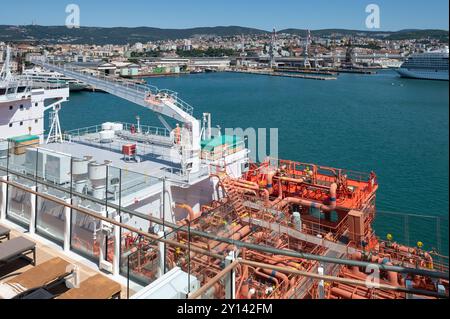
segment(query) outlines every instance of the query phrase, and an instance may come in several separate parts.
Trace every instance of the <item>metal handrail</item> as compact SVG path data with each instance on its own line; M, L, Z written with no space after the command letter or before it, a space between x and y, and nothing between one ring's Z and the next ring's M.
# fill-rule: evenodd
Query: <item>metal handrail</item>
M98 133L102 131L102 124L87 127L79 128L65 132L65 135L69 135L72 137L77 137L87 135L87 134ZM170 137L170 132L166 128L153 126L143 125L141 123L140 128L142 134L159 136L166 137ZM137 124L128 123L124 122L115 122L123 125L123 131L130 131L131 125L137 127Z

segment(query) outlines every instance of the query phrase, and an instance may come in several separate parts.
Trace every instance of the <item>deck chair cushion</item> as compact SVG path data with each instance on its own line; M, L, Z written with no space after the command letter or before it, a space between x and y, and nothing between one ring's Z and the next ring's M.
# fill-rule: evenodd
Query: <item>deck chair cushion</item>
M17 237L8 241L0 243L0 265L3 261L5 263L16 256L35 248L35 243L23 237Z
M7 228L0 225L0 237L6 236L10 233L10 229Z

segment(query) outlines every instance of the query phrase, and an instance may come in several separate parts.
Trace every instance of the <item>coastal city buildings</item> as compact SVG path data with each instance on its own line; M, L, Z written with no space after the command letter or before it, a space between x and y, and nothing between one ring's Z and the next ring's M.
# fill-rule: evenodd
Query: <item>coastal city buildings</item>
M226 36L206 35L195 35L186 39L153 41L145 43L140 42L114 45L77 44L36 41L31 40L14 44L14 51L17 58L12 61L12 70L23 69L33 55L45 53L49 59L66 63L78 64L85 67L93 72L100 71L126 77L131 77L158 74L171 74L209 70L223 71L235 66L253 69L268 66L270 57L284 66L297 66L304 65L306 47L308 51L309 65L315 68L336 68L344 65L350 41L352 48L353 63L361 67L378 68L399 67L410 54L441 48L445 45L445 40L431 37L394 40L364 33L350 36L339 32L323 35L312 32L311 38L305 34L275 33L275 39L271 33L262 34ZM0 51L5 50L5 43L0 42Z

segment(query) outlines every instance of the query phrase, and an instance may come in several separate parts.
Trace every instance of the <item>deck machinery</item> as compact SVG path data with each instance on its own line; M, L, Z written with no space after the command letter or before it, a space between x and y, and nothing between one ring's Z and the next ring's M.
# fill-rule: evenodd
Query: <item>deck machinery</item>
M270 160L261 164L251 164L248 172L240 179L217 175L219 179L218 187L225 196L202 209L196 220L190 221L191 227L220 236L226 236L236 240L274 248L333 257L393 265L399 265L432 269L436 266L428 253L422 250L379 240L371 226L375 213L375 196L378 185L375 173L366 174L310 164L279 160ZM328 298L332 299L407 298L407 294L344 283L326 283L321 290L318 281L269 269L240 265L237 272L236 293L237 298ZM192 244L224 255L231 251L238 251L241 258L292 269L309 272L325 272L330 275L357 280L368 280L369 276L364 269L356 266L350 267L333 264L324 264L316 261L266 253L216 241L197 237ZM416 289L436 290L436 285L448 292L448 281L436 281L422 276L404 276L390 271L380 271L380 282L397 287L410 285ZM204 283L222 270L220 262L207 257L193 254L191 258L190 270ZM176 265L186 265L186 256L174 250L168 259ZM217 284L211 293L214 298L224 298L224 288ZM177 238L182 241L189 240L181 233Z

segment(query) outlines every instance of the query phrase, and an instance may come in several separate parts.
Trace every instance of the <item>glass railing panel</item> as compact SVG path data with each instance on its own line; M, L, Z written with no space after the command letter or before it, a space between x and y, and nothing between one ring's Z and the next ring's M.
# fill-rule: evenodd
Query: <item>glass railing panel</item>
M0 139L0 168L6 169L8 162L8 153L9 145L8 141L4 139Z
M127 229L121 228L121 245L120 268L120 273L129 279L145 286L156 280L161 273L160 266L160 259L164 258L160 253L159 245L157 241L146 238L139 234ZM144 231L148 231L150 227L150 222L140 217L123 214L122 218L122 222L133 227Z
M100 224L100 220L75 209L72 209L71 224L72 222L71 243L71 247L73 250L90 259L97 262L100 254L100 242L99 238ZM91 212L101 215L106 213L104 210L104 205L100 205L94 202L76 197L73 200L74 205L87 209Z
M17 223L22 226L28 227L30 223L31 212L32 202L32 198L31 193L14 186L8 184L7 191L7 208L6 217L10 220ZM30 181L17 176L13 174L9 174L9 181L19 184L24 187L28 189L35 185Z
M62 246L64 242L65 225L66 217L66 211L65 206L54 202L54 201L39 196L37 197L36 216L36 232ZM68 201L70 197L69 193L58 190L54 188L39 184L37 190L38 192L63 201Z

